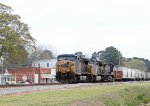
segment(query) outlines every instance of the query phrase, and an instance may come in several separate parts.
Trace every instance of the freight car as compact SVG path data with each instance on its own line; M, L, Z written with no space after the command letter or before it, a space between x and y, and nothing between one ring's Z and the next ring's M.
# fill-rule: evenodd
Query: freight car
M132 69L125 67L119 66L121 67L117 67L114 71L114 76L115 80L126 81L139 81L150 80L150 72L146 71L147 72L136 69Z

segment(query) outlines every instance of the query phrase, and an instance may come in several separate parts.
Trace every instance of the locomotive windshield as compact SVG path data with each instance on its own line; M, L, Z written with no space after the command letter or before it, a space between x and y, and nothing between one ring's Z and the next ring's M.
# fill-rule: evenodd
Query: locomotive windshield
M77 56L73 55L61 55L57 57L58 62L59 61L64 60L68 60L75 61L77 58Z

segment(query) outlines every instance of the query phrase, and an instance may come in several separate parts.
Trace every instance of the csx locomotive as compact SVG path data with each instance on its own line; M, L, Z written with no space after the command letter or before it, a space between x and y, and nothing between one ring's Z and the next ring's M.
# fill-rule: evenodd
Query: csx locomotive
M67 83L77 83L81 81L90 82L96 82L99 78L102 81L113 81L114 79L113 71L114 67L115 66L111 63L107 64L103 64L99 61L91 60L86 58L82 58L76 55L70 54L62 54L57 57L56 70L56 79L58 82Z

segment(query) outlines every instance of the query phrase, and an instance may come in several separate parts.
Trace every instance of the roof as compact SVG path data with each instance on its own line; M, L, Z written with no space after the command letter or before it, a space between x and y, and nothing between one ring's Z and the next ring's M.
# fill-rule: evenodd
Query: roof
M45 63L49 63L49 67L51 68L55 68L57 60L58 59L52 59L50 60L41 60L33 61L33 64ZM42 67L42 66L41 65L41 67Z
M39 60L33 61L33 63L38 62L56 62L58 60L56 59L51 59L47 60Z
M73 54L60 54L62 55L58 55L58 57L61 56L77 56Z

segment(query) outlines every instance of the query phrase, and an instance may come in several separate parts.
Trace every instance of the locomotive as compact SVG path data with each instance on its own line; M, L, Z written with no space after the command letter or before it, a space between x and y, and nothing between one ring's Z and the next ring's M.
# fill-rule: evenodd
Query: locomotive
M79 80L79 77L81 73L81 67L80 69L81 63L78 56L73 55L69 54L64 54L66 55L60 55L57 57L56 70L56 81L61 82L79 82L80 78Z
M111 63L107 64L102 64L102 62L93 60L86 58L82 58L76 55L72 54L62 54L57 57L56 70L56 79L58 82L67 83L77 83L81 81L90 82L96 82L99 78L102 81L113 81L114 79L113 71L114 67L115 66Z

